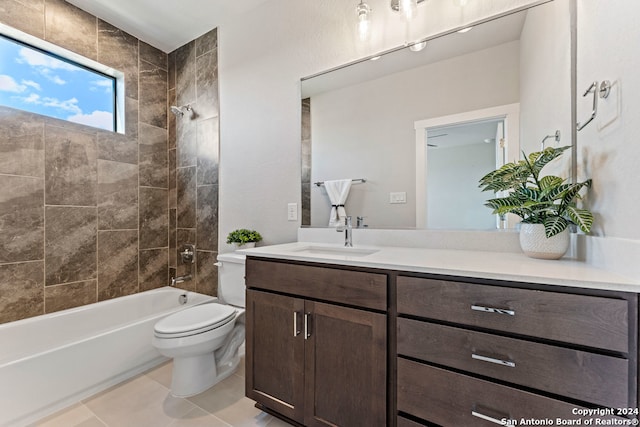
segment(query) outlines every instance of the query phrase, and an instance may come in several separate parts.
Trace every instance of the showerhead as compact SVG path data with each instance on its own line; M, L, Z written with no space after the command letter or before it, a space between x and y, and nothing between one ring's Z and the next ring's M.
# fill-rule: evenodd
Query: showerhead
M181 107L175 106L171 106L170 108L171 112L175 114L178 117L183 117L186 109L186 111L192 111L192 109L189 104L184 106L179 106Z

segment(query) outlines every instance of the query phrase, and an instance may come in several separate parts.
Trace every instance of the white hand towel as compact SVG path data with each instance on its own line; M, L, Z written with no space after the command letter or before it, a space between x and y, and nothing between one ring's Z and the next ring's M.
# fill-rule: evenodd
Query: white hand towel
M349 194L352 181L351 179L345 179L341 180L332 180L323 182L331 203L331 211L328 225L331 227L336 227L345 224L346 213L344 205Z

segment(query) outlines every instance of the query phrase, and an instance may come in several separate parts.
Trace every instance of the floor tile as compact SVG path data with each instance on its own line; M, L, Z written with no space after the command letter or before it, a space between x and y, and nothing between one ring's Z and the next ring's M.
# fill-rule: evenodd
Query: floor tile
M172 372L172 363L168 362L132 379L117 385L69 408L52 415L31 426L34 427L290 427L290 425L255 408L255 402L244 396L244 358L238 371L208 390L198 395L185 399L172 397L169 392Z
M212 414L235 427L263 427L273 420L273 417L255 408L255 402L245 397L244 397Z
M88 420L94 418L94 414L85 406L81 404L76 404L69 408L63 410L45 418L32 425L34 427L75 427Z
M156 381L168 389L170 389L171 385L172 373L173 366L171 360L145 373L145 375L152 379Z
M290 424L278 418L274 417L273 418L267 425L267 427L292 427L292 424Z
M172 397L169 393L168 389L150 378L145 376L140 376L97 395L84 402L87 407L101 420L111 427L161 427L170 425L173 421L180 419L196 406L184 399Z
M199 408L195 408L184 415L181 419L173 421L168 427L229 427L231 426L214 416Z

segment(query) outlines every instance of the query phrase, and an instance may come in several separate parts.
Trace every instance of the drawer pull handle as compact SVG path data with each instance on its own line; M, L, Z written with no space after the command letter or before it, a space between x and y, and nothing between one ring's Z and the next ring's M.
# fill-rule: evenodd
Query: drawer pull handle
M311 320L311 313L305 313L304 316L304 339L307 340L311 335L311 324L310 326Z
M295 311L293 313L293 336L296 337L302 332L298 329L298 320L299 312Z
M505 425L505 422L501 419L494 418L476 411L472 410L471 415L478 418L503 426ZM503 418L506 419L507 417Z
M472 305L471 310L484 312L491 313L501 314L506 315L515 316L515 312L514 310L504 309L495 308L476 305Z
M516 366L515 362L511 361L488 357L476 354L471 355L472 359L483 361L496 364L504 366L511 367L515 368Z

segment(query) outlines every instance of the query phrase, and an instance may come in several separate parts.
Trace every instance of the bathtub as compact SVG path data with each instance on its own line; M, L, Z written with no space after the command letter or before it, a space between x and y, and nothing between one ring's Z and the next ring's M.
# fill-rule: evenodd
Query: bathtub
M215 301L213 297L169 287L165 287L128 296L0 325L0 426L20 426L28 424L166 361L152 345L153 327L160 318L189 306ZM180 295L187 295L187 304L180 304Z

